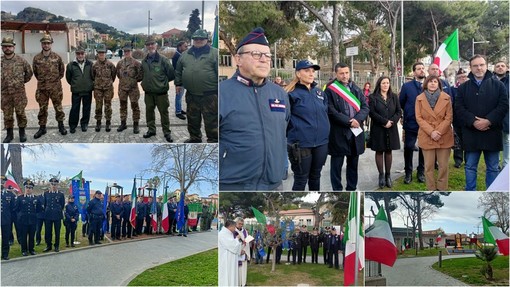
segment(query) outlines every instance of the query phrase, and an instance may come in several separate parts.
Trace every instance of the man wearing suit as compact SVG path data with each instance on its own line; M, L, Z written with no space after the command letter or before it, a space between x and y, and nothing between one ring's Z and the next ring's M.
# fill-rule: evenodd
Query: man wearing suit
M359 155L365 152L365 140L363 130L363 122L367 117L369 113L369 109L362 91L350 79L350 71L348 66L342 62L335 65L336 78L328 84L325 93L328 98L328 113L331 124L328 149L331 156L331 167L330 174L333 191L343 191L341 172L345 157L347 158L346 177L346 191L353 191L357 189L358 175L358 165Z
M58 190L58 186L59 180L55 178L51 178L49 182L50 182L50 190L44 193L44 204L45 210L44 214L45 220L45 241L47 246L42 252L47 252L52 250L52 228L54 228L55 234L55 242L54 247L55 252L59 252L60 234L60 230L63 217L63 211L65 204L65 198L63 193Z

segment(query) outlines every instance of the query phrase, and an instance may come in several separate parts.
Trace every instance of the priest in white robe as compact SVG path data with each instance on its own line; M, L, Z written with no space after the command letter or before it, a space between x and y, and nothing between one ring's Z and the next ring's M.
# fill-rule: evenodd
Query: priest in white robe
M239 258L239 286L243 287L246 285L247 277L247 271L248 261L251 260L250 255L250 249L249 245L246 241L248 234L247 230L244 227L244 221L242 217L238 217L234 220L236 223L236 229L234 234L238 233L237 234L241 241L245 243L242 248L245 254Z
M234 234L236 228L234 220L226 220L224 227L220 231L218 236L219 248L219 268L218 270L219 286L238 286L238 261L240 255L244 254L243 245L239 239L239 236L235 237Z

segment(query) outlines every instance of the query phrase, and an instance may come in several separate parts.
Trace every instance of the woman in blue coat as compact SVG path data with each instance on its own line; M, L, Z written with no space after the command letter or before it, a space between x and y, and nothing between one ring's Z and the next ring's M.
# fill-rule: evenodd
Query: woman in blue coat
M307 60L303 60L297 63L294 79L286 86L285 90L289 93L289 97L291 113L290 120L287 129L287 136L288 152L291 168L294 174L294 181L292 190L305 190L307 182L309 191L320 191L320 174L327 157L329 130L330 126L327 111L327 99L321 90L314 81L315 71L321 68Z

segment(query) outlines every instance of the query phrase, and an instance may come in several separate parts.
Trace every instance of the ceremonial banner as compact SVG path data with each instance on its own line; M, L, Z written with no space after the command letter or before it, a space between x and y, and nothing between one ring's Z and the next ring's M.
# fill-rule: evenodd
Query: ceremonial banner
M188 208L189 212L188 217L188 226L192 227L197 226L198 222L198 213L201 212L202 208L202 207L201 203L190 203L189 205L188 203Z
M133 228L136 228L136 204L137 194L136 183L136 179L135 177L133 184L133 186L131 196L131 210L129 219L131 224Z
M165 188L164 198L163 196L162 217L162 221L161 226L163 230L164 233L168 232L170 223L169 220L168 200L167 190Z
M180 196L179 202L177 206L177 211L175 217L176 215L177 230L180 230L185 224L184 204L185 192L181 191Z
M158 190L154 189L153 192L153 201L151 205L150 215L151 219L151 225L153 229L153 232L157 232L157 208L156 191Z

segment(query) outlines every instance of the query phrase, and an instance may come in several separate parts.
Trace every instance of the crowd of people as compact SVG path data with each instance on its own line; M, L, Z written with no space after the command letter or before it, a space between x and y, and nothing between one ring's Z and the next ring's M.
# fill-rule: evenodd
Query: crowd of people
M14 236L21 245L21 256L36 255L35 246L42 244L42 233L46 246L42 252L60 251L60 233L63 222L65 230L65 247L75 247L78 222L82 222L81 234L83 238L87 238L89 245L101 244L107 233L112 241L129 239L143 235L163 234L187 237L188 232L197 231L198 225L188 226L189 208L190 199L185 199L182 213L183 219L179 219L179 205L176 201L176 196L169 197L166 203L162 202L163 197L157 197L155 217L158 225L153 225L153 215L151 211L153 204L153 197L148 197L145 203L143 196L139 196L135 205L136 219L131 216L132 208L131 195L125 195L122 200L121 195L115 195L105 204L105 197L101 191L96 191L93 198L84 204L80 210L72 194L65 196L63 192L58 189L59 181L56 177L49 180L49 189L41 194L34 194L34 183L30 180L26 180L23 184L24 190L23 194L11 185L6 186L6 179L2 176L1 210L2 260L9 260L10 245L14 244ZM202 205L202 210L198 215L197 222L200 222L200 230L210 230L213 217L208 204L204 201ZM162 211L165 203L168 211L168 230L164 229L162 225ZM179 220L181 224L178 229Z
M247 269L250 264L263 264L265 259L266 264L270 264L270 260L274 259L275 264L282 264L282 254L287 251L286 263L292 265L306 264L308 258L310 264L319 264L319 251L322 246L322 263L331 268L339 269L344 265L345 247L342 234L333 227L327 227L319 229L315 227L309 232L306 225L298 226L286 234L286 238L280 234L270 234L266 231L255 230L251 235L244 226L244 220L239 217L233 220L226 220L224 228L220 229L219 242L219 254L220 259L219 276L219 286L245 286L247 282ZM308 248L312 253L307 256ZM273 257L270 256L273 251Z
M58 54L52 50L53 39L50 34L46 34L40 39L42 51L34 56L32 65L14 52L16 44L12 37L2 38L2 100L1 107L4 114L4 122L7 135L2 141L7 144L14 140L14 113L19 127L19 142L26 142L27 119L25 110L28 100L25 90L25 85L34 75L37 80L36 100L39 105L38 119L39 129L34 135L35 140L47 133L48 106L50 99L54 107L59 133L66 136L65 115L62 105L63 91L61 80L64 76L71 89L71 108L68 121L70 133L75 133L80 126L82 132L87 132L89 125L93 95L96 103L94 117L96 121L95 131L99 133L104 126L106 132L111 132L112 114L112 100L114 96L113 82L118 78L118 95L120 102L120 117L121 123L116 131L121 132L127 129L128 101L131 105L134 135L139 133L140 110L139 101L140 97L139 82L144 90L144 97L147 131L142 137L149 138L156 135L155 108L159 111L163 133L166 141L173 142L170 129L169 112L169 82L174 81L176 88L176 116L184 121L187 114L189 138L185 142L194 143L202 142L201 121L203 117L208 142L217 142L218 79L218 50L208 45L208 32L200 29L192 33L193 46L187 50L187 43L181 43L171 61L158 52L158 44L154 39L148 38L145 43L147 53L141 62L133 58L131 43L123 46L124 56L116 65L106 58L106 47L103 43L96 47L97 59L94 63L88 59L84 48L80 46L75 49L75 59L66 65ZM183 111L181 103L186 88L187 112Z
M243 38L236 47L237 70L233 77L220 83L220 190L282 190L282 181L286 179L289 162L294 176L292 190L320 191L321 170L330 154L330 178L333 191L353 191L357 189L359 156L369 147L375 152L375 164L379 173L378 188L393 187L391 172L393 157L392 151L400 149L403 141L404 156L405 184L413 182L413 153L418 150L418 160L416 178L420 183L425 183L427 190L448 190L449 158L453 148L456 169L465 161L465 190L475 190L479 157L484 154L486 165L486 189L491 185L502 168L499 164L499 152L503 150L503 168L508 161L508 66L503 60L496 63L494 73L487 70L486 58L475 54L469 61L471 73L459 70L456 84L452 86L440 76L439 65L431 64L426 73L424 63L418 62L412 65L414 79L403 84L397 96L388 76L378 77L373 93L368 82L362 89L353 83L349 66L338 62L334 67L335 76L321 89L315 81L315 72L321 68L307 60L297 61L293 80L286 84L279 76L272 83L269 79L272 55L263 28L256 28ZM343 162L346 161L346 180L342 181ZM403 133L399 135L398 122L402 123ZM435 169L439 170L437 178L434 174Z

